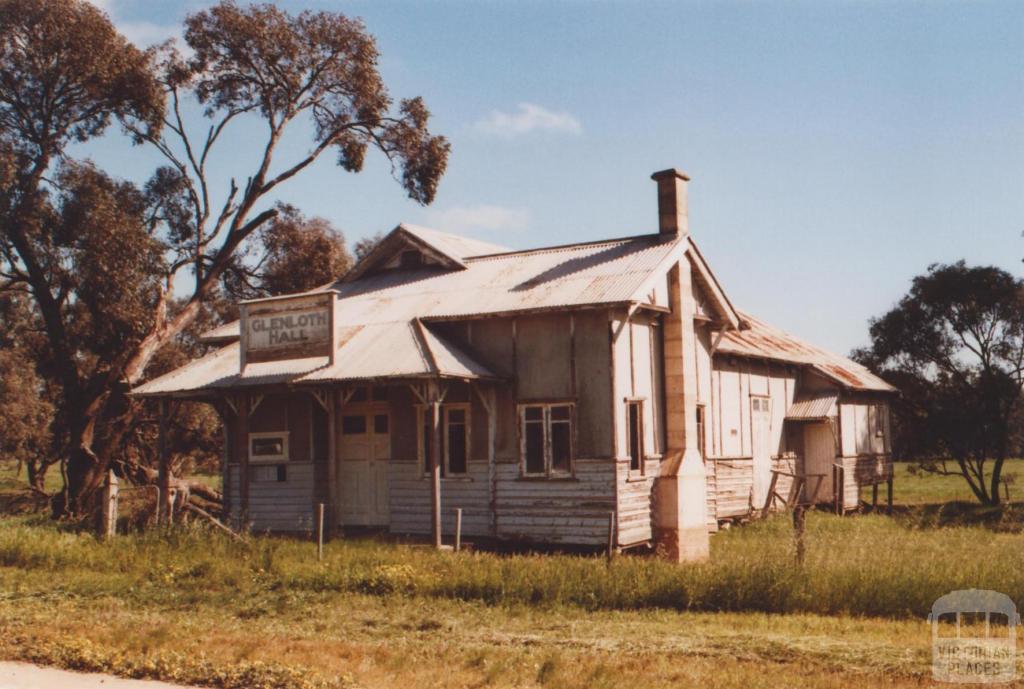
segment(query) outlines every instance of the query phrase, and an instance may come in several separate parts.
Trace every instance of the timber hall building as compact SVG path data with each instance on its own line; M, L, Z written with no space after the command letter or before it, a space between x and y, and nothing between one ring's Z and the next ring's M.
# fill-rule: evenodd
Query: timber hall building
M227 517L236 526L260 531L307 532L313 529L317 505L324 503L330 528L375 527L397 534L430 535L438 511L444 537L453 533L456 507L461 509L466 537L594 546L608 544L610 519L615 548L657 543L669 557L699 557L706 551L707 535L723 521L748 517L778 496L856 508L862 486L892 480L888 402L895 390L861 365L790 336L735 307L688 232L687 175L673 169L653 174L658 190L658 232L646 235L519 251L403 223L333 285L312 292L243 302L239 319L203 335L212 352L136 389L137 395L207 401L216 405L226 425L223 476Z

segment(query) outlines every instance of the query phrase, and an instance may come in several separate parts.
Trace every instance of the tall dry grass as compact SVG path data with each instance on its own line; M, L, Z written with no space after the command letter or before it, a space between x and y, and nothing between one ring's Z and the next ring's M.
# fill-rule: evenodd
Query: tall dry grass
M620 556L607 565L602 558L570 555L500 555L481 552L441 553L421 547L366 540L339 540L327 545L324 562L317 563L312 543L257 536L245 545L195 527L119 537L108 543L97 542L91 535L60 529L38 517L0 520L0 566L32 570L57 579L70 595L112 594L185 604L191 601L246 600L257 616L261 606L288 604L282 593L361 592L384 596L397 595L476 600L496 605L570 606L593 610L654 608L705 611L800 612L894 617L923 616L938 596L957 588L988 588L1004 592L1017 601L1024 601L1024 535L994 532L981 527L921 529L881 516L842 518L814 512L807 519L807 554L803 567L796 564L789 520L781 516L713 536L711 561L698 565L675 565L650 557Z

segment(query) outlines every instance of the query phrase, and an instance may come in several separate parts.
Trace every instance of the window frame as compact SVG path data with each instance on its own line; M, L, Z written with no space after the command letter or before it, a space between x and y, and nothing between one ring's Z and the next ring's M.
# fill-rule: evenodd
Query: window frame
M285 462L290 461L289 431L279 431L250 432L248 435L248 460L250 464L268 464ZM265 455L255 456L253 452L253 442L263 438L282 438L282 453L273 455Z
M645 434L644 410L645 398L628 398L624 400L626 412L626 446L630 461L629 474L643 476L647 473L645 468L647 455L646 451ZM631 436L633 432L633 426L631 415L633 407L637 410L636 414L637 452L638 456L633 458ZM634 468L634 458L638 464Z
M696 421L697 443L698 450L704 462L707 462L706 442L707 404L696 404Z
M472 405L468 402L440 403L441 446L442 460L441 467L442 479L454 478L459 479L468 477L470 473L469 466L472 460L471 444L472 440ZM451 472L450 467L450 451L448 410L461 410L465 412L465 422L466 469L462 472ZM430 468L427 464L427 442L425 436L425 427L428 416L432 412L430 404L419 404L415 407L417 411L417 460L421 473L425 477L430 475Z
M469 475L469 464L471 460L471 405L467 403L441 404L441 420L443 445L442 450L444 477L462 477ZM462 423L464 427L465 469L460 472L452 472L450 464L450 457L451 444L450 440L451 424L449 416L451 411L463 411L465 415Z
M552 400L538 401L517 401L517 410L520 474L521 478L535 479L548 478L573 478L576 461L576 433L577 425L575 400ZM540 472L527 472L526 433L526 411L531 408L542 408L543 450L544 470ZM567 407L569 411L567 420L555 420L555 423L567 423L569 427L569 444L568 469L555 469L552 445L552 426L551 409ZM530 423L537 423L531 419Z

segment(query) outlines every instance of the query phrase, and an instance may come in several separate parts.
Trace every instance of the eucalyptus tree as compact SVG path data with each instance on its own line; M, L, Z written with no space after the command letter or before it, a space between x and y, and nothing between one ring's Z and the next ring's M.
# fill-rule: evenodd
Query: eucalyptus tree
M896 449L926 471L962 477L980 503L999 504L1003 465L1018 440L1024 373L1024 282L996 266L968 266L962 261L947 265L932 265L925 274L915 277L908 293L889 311L870 323L871 346L855 355L901 389L901 398L895 403Z
M394 103L379 73L377 44L361 22L333 12L286 13L272 5L241 6L228 1L189 15L184 22L184 53L170 44L142 52L117 33L105 14L82 0L0 0L0 248L5 285L30 293L47 337L48 360L43 367L58 385L57 415L68 426L62 454L67 486L53 507L60 514L83 512L122 443L135 407L126 394L145 374L159 351L182 336L220 292L226 272L237 266L245 243L273 238L274 221L283 214L276 192L327 154L345 171L360 172L370 148L385 154L405 192L419 203L430 203L446 167L450 144L428 130L429 112L420 97ZM69 159L71 145L106 134L115 121L134 142L155 148L165 162L141 188L113 178L90 164ZM252 142L256 162L225 179L210 173L239 161L235 150L222 144L229 129L246 120L259 122L263 138ZM290 160L280 143L293 131L297 137L309 132L307 151ZM186 113L196 105L206 120L200 128Z

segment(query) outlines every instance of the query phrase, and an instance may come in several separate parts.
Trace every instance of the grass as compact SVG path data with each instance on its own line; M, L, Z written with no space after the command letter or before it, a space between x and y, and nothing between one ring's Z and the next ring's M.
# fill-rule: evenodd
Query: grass
M944 476L913 470L912 464L905 462L895 462L894 467L894 504L910 506L931 505L950 503L972 503L977 501L964 479L959 476ZM1021 484L1010 482L1010 501L1024 501L1024 459L1006 459L1003 469L1003 477L1010 475L1021 479ZM868 488L860 493L863 500L870 501L872 489ZM885 485L879 489L879 502L885 502ZM955 464L951 462L948 467L955 468Z
M715 534L709 564L679 567L650 557L624 556L610 562L588 556L436 552L424 547L371 540L338 540L327 545L324 563L317 563L313 543L256 536L244 545L196 527L121 536L107 543L35 515L0 517L0 657L70 668L228 688L323 689L345 687L622 687L841 687L855 684L908 687L927 683L931 639L924 617L935 598L956 588L993 588L1024 602L1024 535L1018 506L992 512L938 504L959 479L905 476L900 466L896 501L912 506L895 519L873 514L842 518L816 512L808 515L805 564L795 564L790 522L784 515ZM0 493L16 491L12 475L0 473Z
M783 516L713 536L713 560L704 566L675 566L653 558L619 557L609 565L594 556L440 553L421 547L366 540L330 542L323 563L317 563L312 543L260 537L245 545L196 529L125 536L104 544L36 517L7 518L0 526L0 656L228 687L256 679L273 687L361 686L613 686L628 678L630 686L843 686L858 680L901 686L917 685L927 670L930 636L923 618L934 599L954 588L993 588L1024 600L1024 535L971 527L923 529L880 516L844 518L813 512L808 519L808 556L803 568L793 563L790 525Z

